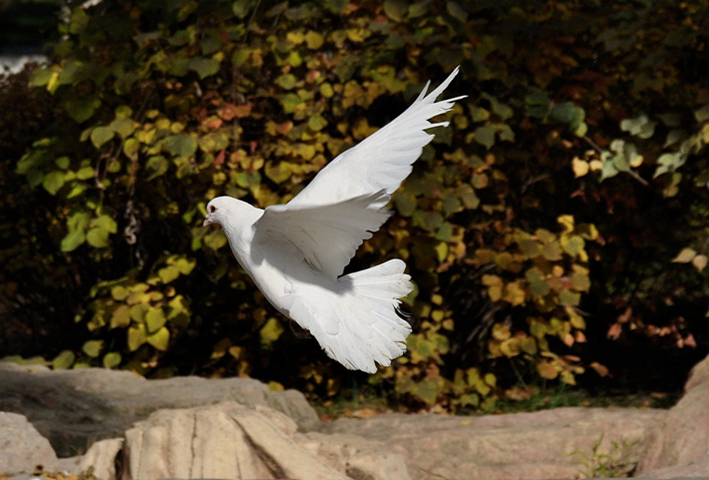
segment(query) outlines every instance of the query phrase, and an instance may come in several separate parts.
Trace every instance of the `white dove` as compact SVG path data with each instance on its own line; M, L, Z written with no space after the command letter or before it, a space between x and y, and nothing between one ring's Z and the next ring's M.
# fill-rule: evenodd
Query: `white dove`
M454 102L465 96L435 102L458 73L457 67L440 86L426 96L430 81L411 106L393 121L350 149L342 153L318 173L309 185L285 205L276 205L261 209L226 195L209 201L204 225L221 224L235 258L273 306L315 337L328 356L350 369L373 373L377 371L376 362L384 367L406 352L406 339L412 327L396 313L401 299L410 293L413 287L402 260L393 259L377 266L345 275L341 274L359 246L382 226L390 214L386 207L391 195L411 172L413 164L434 135L425 131L431 127L448 126L448 122L430 123L429 119L450 110Z

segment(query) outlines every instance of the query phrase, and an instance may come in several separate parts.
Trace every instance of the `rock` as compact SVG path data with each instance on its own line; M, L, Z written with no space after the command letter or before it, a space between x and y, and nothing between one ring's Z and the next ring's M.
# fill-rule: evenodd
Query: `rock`
M642 478L673 479L680 478L709 478L709 456L705 455L685 464L678 465L662 468L652 470L643 474L639 475Z
M70 471L74 472L78 475L92 469L93 474L96 478L104 480L112 480L116 478L115 461L123 446L124 438L116 438L102 440L95 442L81 458L76 467Z
M38 431L48 438L60 457L71 456L85 449L88 442L100 439L120 437L134 422L145 419L154 411L167 408L184 408L215 403L226 400L233 400L248 406L262 405L281 412L293 419L301 430L307 431L318 427L321 422L300 391L271 392L266 385L256 380L239 378L219 379L207 379L196 377L178 377L169 379L149 380L126 371L116 371L104 369L62 370L53 371L43 367L0 363L0 410L23 414L32 422Z
M702 469L702 465L706 466L705 460L709 447L709 379L709 357L694 367L685 386L685 394L678 403L668 411L663 422L651 431L646 442L646 448L638 464L637 473L652 476L661 468L663 472L669 467L683 465L691 470ZM709 468L702 471L702 475L709 476Z
M300 434L298 442L313 454L322 459L329 465L339 471L344 472L353 479L370 480L411 480L402 454L392 452L388 446L381 442L366 439L354 435L340 434L325 434L314 432Z
M431 415L386 414L367 419L341 419L323 425L322 432L351 434L385 443L393 453L401 453L405 458L409 473L413 479L445 478L449 480L480 478L488 480L568 478L576 478L584 468L582 461L592 455L592 445L604 436L599 451L611 452L611 442L637 444L627 454L639 455L643 447L640 443L652 428L661 424L666 411L608 408L561 408L538 412L470 417Z
M220 404L186 409L159 410L126 432L123 480L135 479L150 480L161 478L196 478L251 479L296 478L314 480L349 480L345 474L334 469L295 441L296 433L288 424L285 431L277 425L284 420L278 412L266 412L266 407L252 409L234 402L224 402Z
M52 467L57 461L57 457L48 440L42 436L26 418L22 415L4 412L0 412L0 475L30 474L35 471L37 466Z

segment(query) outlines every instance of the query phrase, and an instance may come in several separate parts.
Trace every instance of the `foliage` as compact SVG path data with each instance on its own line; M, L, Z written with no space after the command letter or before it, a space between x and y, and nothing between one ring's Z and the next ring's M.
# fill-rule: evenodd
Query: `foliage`
M250 375L328 397L354 377L327 360L314 342L297 341L231 257L222 231L201 228L206 202L223 192L263 207L289 200L333 157L397 116L419 93L426 79L439 81L459 63L463 68L446 95L468 94L446 118L452 127L440 130L393 201L394 218L361 249L350 268L364 268L390 257L405 258L417 288L408 300L416 332L408 338L409 353L368 381L414 406L490 409L511 384L540 380L574 385L579 378L622 376L627 364L607 354L609 342L676 347L701 345L703 312L709 307L706 277L707 223L707 91L697 67L706 61L707 6L700 2L616 3L609 9L594 2L457 2L450 0L399 2L287 1L268 6L254 0L172 1L105 1L88 8L73 5L50 64L32 71L29 91L6 91L1 101L34 101L42 122L14 113L22 131L2 165L0 306L14 320L5 337L34 333L36 342L14 352L52 356L54 368L101 365L158 377L195 371L207 375ZM693 263L694 271L671 262Z
M580 451L573 451L570 456L578 455L579 462L583 467L580 478L622 478L629 477L636 466L638 461L639 453L635 447L640 441L628 442L625 440L618 441L612 440L609 452L605 452L601 447L603 443L604 435L602 434L593 444L590 454Z

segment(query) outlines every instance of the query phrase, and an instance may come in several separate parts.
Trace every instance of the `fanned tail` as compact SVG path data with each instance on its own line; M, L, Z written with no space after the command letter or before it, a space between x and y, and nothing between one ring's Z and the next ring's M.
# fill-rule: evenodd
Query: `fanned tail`
M377 371L375 362L383 366L389 366L392 360L406 353L406 338L411 332L411 325L397 313L401 298L409 294L413 288L409 275L404 273L405 263L397 258L377 266L340 277L337 292L322 293L316 305L306 305L301 296L290 313L293 318L312 333L328 356L350 369L373 373ZM318 318L319 322L307 321L311 318Z

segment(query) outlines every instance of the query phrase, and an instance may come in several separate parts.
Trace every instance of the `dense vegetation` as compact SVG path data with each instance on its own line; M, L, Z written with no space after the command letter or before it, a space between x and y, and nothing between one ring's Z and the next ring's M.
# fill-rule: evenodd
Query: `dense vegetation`
M106 0L88 9L73 5L59 32L49 65L4 78L0 101L0 263L1 348L9 354L40 357L58 369L94 365L130 369L150 377L195 373L214 376L248 375L325 398L364 381L405 403L443 408L487 407L532 382L677 388L688 365L707 352L709 212L709 85L704 74L708 63L709 7L703 0L683 1L520 1L283 1L272 6L260 1ZM326 358L314 341L297 340L232 258L221 230L201 228L207 200L223 192L265 206L288 201L331 159L400 114L431 78L436 85L458 64L462 71L446 95L469 95L447 117L452 127L440 130L393 201L394 217L360 250L351 267L363 268L396 256L406 260L417 288L407 301L414 326L407 355L373 377L351 373Z

